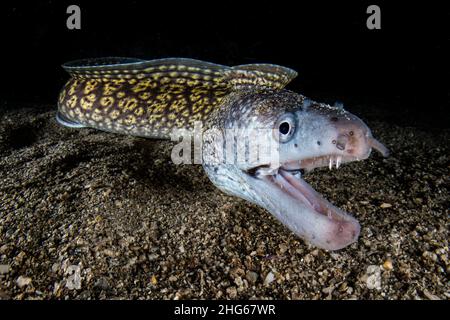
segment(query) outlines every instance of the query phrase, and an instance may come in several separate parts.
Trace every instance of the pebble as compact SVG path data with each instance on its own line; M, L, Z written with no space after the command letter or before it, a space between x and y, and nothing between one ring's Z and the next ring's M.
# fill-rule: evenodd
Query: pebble
M32 280L31 278L23 276L19 276L16 281L16 285L17 284L19 288L21 288L30 284Z
M383 209L385 208L389 208L393 206L389 203L382 203L380 206L380 208L384 208Z
M377 265L369 265L366 271L366 282L367 288L373 290L373 289L380 290L381 290L381 271L379 266Z
M95 282L94 287L99 289L102 290L108 290L110 287L109 283L107 278L103 277L101 277Z
M81 267L78 265L70 265L66 270L65 274L70 274L68 278L66 280L66 287L70 290L76 290L81 289Z
M6 264L1 264L0 267L0 274L5 274L9 272L10 270L10 265Z
M281 244L279 245L280 253L280 254L284 254L288 249L288 246L285 244Z
M264 280L264 285L266 285L266 286L270 284L270 283L274 281L275 277L273 273L271 272L269 272L266 276Z
M248 281L252 284L256 283L256 282L258 278L258 274L255 272L251 271L247 271L245 276Z
M326 294L331 295L335 288L335 286L333 285L330 286L323 289L322 290L323 293Z
M347 282L343 282L339 287L339 290L342 291L342 292L347 291L348 287L348 286Z
M108 249L104 249L106 250L103 250L103 253L107 256L111 257L115 257L116 255L116 253L112 250Z
M423 252L422 256L425 258L434 262L436 262L438 259L437 255L433 252L426 251L424 252Z
M391 259L387 259L383 264L384 265L382 265L385 270L387 271L391 271L393 268L392 260Z
M227 295L228 293L229 298L233 299L236 298L237 294L237 290L235 286L231 286L226 289Z
M243 281L241 277L236 277L234 280L235 284L239 287L242 287L243 285Z
M51 269L53 273L57 273L59 271L60 267L60 263L53 263L52 267L51 268Z
M149 261L154 261L158 259L159 255L155 253L153 253L149 255L148 258Z
M173 275L171 276L170 276L168 280L171 282L174 282L178 280L177 276Z
M442 300L439 297L429 292L428 290L424 289L423 292L426 297L431 300Z

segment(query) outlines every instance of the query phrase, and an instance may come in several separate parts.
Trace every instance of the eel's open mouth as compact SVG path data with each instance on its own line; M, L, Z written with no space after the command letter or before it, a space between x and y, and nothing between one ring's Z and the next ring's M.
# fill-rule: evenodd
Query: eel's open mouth
M342 163L366 159L370 153L370 148L368 154L361 158L332 154L319 157L290 161L282 164L277 170L271 171L266 170L267 166L253 168L249 173L256 182L252 185L263 195L261 203L288 227L298 235L319 247L330 250L337 250L345 247L357 240L360 232L360 224L351 215L333 205L323 197L301 178L303 171L325 166L338 168ZM389 153L385 147L381 148L377 145L370 145L385 156Z

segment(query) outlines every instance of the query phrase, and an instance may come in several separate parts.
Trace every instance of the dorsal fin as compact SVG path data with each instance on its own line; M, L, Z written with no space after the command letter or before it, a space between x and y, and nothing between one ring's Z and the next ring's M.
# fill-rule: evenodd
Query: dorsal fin
M260 87L274 89L282 89L297 76L297 72L289 68L271 64L249 64L245 65L240 65L232 67L229 73L230 80L235 88L240 89L245 89L251 87Z
M201 81L204 79L209 82L213 78L217 81L224 76L224 72L231 68L221 65L188 58L169 58L150 60L145 60L129 58L120 58L112 57L110 58L101 58L77 60L63 64L63 68L74 78L82 78L94 79L98 78L107 79L130 79L134 78L141 79L148 77L156 78L167 76L172 78L181 77L186 77L195 79Z
M180 75L178 72L187 77L192 77L201 82L205 78L208 82L211 80L218 84L240 90L245 89L250 89L253 87L273 89L282 89L293 79L297 76L297 72L289 68L271 64L252 64L240 65L232 67L186 58L168 58L152 60L144 60L132 58L108 57L110 58L101 58L77 60L63 64L63 67L72 77L81 79L86 78L92 79L101 78L118 79L122 78L127 79L136 78L141 79L153 75L170 76L175 77Z

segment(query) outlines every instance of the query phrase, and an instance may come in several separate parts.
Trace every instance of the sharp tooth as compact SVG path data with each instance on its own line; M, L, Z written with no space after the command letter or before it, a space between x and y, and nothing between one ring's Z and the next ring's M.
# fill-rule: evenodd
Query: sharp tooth
M338 169L341 163L342 158L339 156L338 155L336 162L336 168Z

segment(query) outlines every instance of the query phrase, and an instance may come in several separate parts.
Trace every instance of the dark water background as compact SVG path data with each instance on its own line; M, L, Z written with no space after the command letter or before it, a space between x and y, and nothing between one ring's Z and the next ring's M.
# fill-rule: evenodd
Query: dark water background
M210 1L202 3L190 1L157 3L153 1L97 2L40 1L33 3L20 3L1 7L0 15L0 30L2 45L2 77L5 82L0 88L2 106L15 107L17 102L44 104L55 103L58 92L68 77L60 66L65 61L89 57L122 56L149 59L167 57L188 57L230 65L263 62L285 65L297 70L300 76L288 87L317 100L329 102L341 101L352 110L351 105L368 106L367 115L410 126L447 128L449 123L448 102L448 27L449 15L446 10L434 4L399 3L395 5L378 3L381 8L381 30L368 30L366 26L366 7L373 3L364 1L342 4L320 2L296 3L299 1L277 2ZM71 4L78 4L81 9L81 30L67 30L66 25L66 7Z

